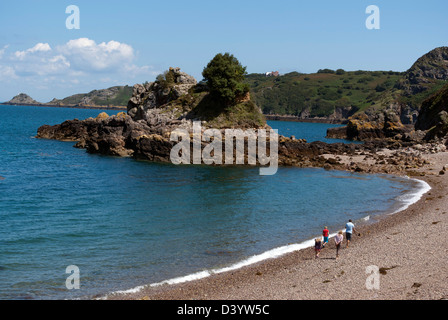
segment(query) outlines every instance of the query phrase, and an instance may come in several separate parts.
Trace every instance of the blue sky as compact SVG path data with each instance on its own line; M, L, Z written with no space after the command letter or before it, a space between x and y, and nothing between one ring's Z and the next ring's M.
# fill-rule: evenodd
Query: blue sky
M323 68L354 70L384 70L405 71L422 55L438 46L448 46L448 0L409 1L395 0L338 0L300 1L228 0L220 2L210 0L132 1L84 1L80 0L26 1L0 1L0 101L7 101L20 92L28 93L36 100L44 102L74 94L112 86L153 81L156 75L175 65L200 80L203 67L219 52L229 52L235 55L251 74L277 70L283 73L294 71L311 73ZM368 16L365 12L368 5L376 5L380 10L380 30L368 30L364 24ZM80 30L66 29L66 8L71 4L80 8Z

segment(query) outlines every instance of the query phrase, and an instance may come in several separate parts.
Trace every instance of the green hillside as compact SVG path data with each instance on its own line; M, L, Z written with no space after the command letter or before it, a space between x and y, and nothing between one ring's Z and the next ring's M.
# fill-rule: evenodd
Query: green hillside
M293 72L277 77L267 77L263 74L250 74L246 78L250 85L252 98L265 114L300 115L302 111L307 110L310 117L322 117L331 115L337 107L352 107L353 112L364 110L373 105L383 98L386 91L393 89L398 80L402 78L404 73L389 71L357 71L347 72L340 69L336 71L325 69L313 74L301 74L297 72Z
M252 74L247 76L253 99L265 114L293 115L307 117L323 117L332 115L337 107L349 107L351 114L369 109L370 113L382 112L396 103L411 113L419 110L423 101L443 87L448 82L448 47L438 47L423 55L405 72L381 71L357 71L347 72L341 69L335 70L323 69L313 74L302 74L295 72L276 77L259 74Z

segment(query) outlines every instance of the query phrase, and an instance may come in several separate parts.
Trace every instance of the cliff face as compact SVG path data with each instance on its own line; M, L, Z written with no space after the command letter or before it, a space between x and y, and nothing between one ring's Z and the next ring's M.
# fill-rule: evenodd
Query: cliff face
M171 73L172 78L171 82L159 81L142 84L136 84L133 88L133 93L128 103L127 108L128 113L133 120L147 120L151 121L161 108L165 108L168 103L175 101L181 97L189 94L190 90L194 88L197 84L197 81L192 77L185 73L180 71L180 68L170 68L169 73Z
M441 138L445 137L448 133L448 83L442 89L432 96L423 102L418 119L415 126L416 130L427 130L426 139L428 140L437 138Z
M448 80L448 47L439 47L426 54L417 60L410 69L406 72L403 80L399 81L397 88L404 90L404 94L409 95L413 95L429 90L431 85L440 80Z
M429 103L433 103L424 101L445 84L448 79L448 47L441 47L435 49L418 59L397 84L393 90L385 92L381 103L377 104L365 111L357 114L349 118L347 127L344 129L332 129L328 131L328 136L341 138L344 134L346 138L354 140L369 140L379 138L388 138L398 135L402 135L411 131L408 125L414 124L419 117L420 124L416 126L416 130L427 130L431 128L421 124L430 122L428 119L428 111L422 109ZM422 112L426 114L423 118L418 115Z
M440 88L448 79L448 47L439 47L429 52L418 59L397 83L394 89L389 92L385 92L385 97L389 96L389 102L386 98L383 106L397 114L400 118L400 122L404 124L415 124L419 113L422 102Z

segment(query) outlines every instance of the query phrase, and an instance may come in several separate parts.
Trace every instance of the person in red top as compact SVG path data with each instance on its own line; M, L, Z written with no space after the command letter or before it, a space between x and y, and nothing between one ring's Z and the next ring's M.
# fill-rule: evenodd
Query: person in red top
M322 247L323 249L328 242L329 238L329 231L327 227L328 226L325 226L322 235L323 233L323 242Z

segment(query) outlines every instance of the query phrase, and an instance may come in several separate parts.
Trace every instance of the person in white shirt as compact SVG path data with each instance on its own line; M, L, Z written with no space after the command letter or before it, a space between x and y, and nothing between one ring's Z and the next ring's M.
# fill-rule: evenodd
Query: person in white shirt
M355 232L357 232L353 223L351 219L350 219L348 223L347 223L345 227L346 229L346 236L347 242L346 247L348 248L352 237L352 233Z
M338 233L334 238L335 243L336 247L336 259L340 258L339 257L339 250L343 240L343 232L342 230L338 232Z

